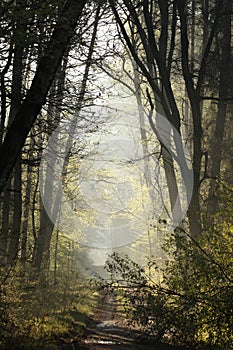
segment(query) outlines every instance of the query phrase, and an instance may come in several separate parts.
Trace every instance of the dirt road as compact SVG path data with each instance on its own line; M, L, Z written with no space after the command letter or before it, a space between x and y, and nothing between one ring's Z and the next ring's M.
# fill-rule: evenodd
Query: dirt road
M137 330L128 327L122 316L117 308L117 304L113 297L107 296L101 300L102 301L97 308L93 319L90 323L88 330L88 335L84 342L87 349L94 350L126 350L130 349L135 350L169 350L168 346L164 347L150 346L143 344L139 344L135 341L138 337L139 333Z

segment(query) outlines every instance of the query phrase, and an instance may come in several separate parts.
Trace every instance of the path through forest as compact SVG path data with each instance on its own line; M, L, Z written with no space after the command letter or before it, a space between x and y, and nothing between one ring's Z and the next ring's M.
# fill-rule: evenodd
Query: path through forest
M140 350L168 350L168 347L160 347L150 346L143 344L139 344L136 340L140 334L139 331L128 326L121 313L117 307L117 303L115 299L111 296L107 296L103 297L101 302L98 306L92 320L89 325L88 330L87 338L85 340L85 345L86 349L95 350L125 350L129 349Z

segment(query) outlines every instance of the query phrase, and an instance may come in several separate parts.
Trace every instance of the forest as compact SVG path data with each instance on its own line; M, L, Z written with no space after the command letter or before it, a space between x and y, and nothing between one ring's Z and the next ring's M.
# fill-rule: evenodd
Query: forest
M23 350L95 349L136 350L229 350L233 349L233 85L233 0L0 0L0 349Z

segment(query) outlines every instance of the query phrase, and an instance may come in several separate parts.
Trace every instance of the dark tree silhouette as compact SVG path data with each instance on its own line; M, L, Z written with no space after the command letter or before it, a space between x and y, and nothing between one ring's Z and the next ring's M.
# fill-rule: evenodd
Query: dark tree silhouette
M27 136L41 109L46 100L47 95L53 81L56 72L59 66L66 49L74 33L78 19L81 17L82 11L87 1L85 0L68 0L61 11L47 48L39 64L30 88L24 100L8 130L1 146L0 147L0 193L2 191L19 155L27 137Z

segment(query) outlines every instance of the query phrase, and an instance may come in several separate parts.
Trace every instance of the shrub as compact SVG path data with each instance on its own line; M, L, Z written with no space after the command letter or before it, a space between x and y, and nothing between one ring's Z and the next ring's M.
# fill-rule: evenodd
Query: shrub
M145 267L140 266L125 255L114 254L110 256L106 264L106 268L111 274L111 283L123 297L126 312L131 322L139 324L142 330L155 342L168 342L174 345L202 347L208 346L214 349L232 349L233 339L233 281L232 234L226 230L215 230L210 234L203 235L201 240L195 241L182 230L178 229L170 237L165 247L169 258L162 270L156 264L156 259L149 259ZM163 276L162 283L158 282L157 276L162 272Z

